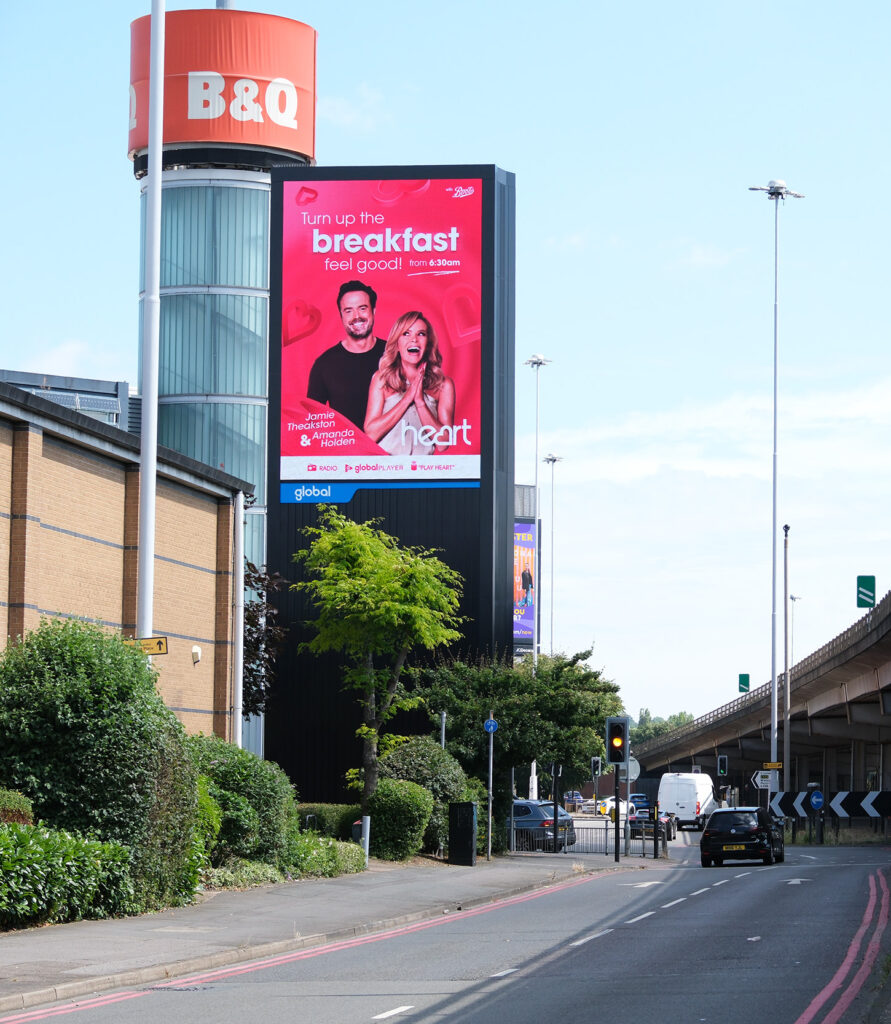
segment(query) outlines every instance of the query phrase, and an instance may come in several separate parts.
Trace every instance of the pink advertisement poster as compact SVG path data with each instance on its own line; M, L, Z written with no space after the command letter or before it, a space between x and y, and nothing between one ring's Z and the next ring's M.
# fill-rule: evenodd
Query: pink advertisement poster
M478 179L375 180L315 179L283 182L280 477L284 481L410 481L479 480L481 447L481 339L482 181Z

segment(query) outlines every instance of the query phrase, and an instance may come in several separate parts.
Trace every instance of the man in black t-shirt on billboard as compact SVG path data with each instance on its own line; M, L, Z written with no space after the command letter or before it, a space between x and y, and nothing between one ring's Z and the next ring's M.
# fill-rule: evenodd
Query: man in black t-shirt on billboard
M309 375L307 397L329 406L343 415L362 430L364 425L371 376L377 371L386 344L384 340L373 335L374 317L377 295L371 287L357 280L352 280L340 285L337 302L346 337L337 344L323 352L314 362Z

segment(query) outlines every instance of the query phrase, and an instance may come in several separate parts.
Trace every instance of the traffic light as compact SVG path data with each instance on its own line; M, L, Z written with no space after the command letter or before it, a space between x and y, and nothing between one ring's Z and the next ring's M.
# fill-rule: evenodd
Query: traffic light
M720 777L726 777L728 774L728 755L717 755L717 775Z
M607 763L612 765L625 764L628 759L628 748L629 720L625 715L606 718L606 751Z
M592 779L598 778L602 773L602 760L600 756L591 757L591 773Z

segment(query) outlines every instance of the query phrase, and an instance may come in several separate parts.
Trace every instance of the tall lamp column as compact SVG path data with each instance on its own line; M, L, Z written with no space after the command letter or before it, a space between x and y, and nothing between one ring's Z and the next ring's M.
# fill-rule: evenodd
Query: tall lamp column
M771 760L774 764L777 760L778 726L777 674L776 665L777 545L777 441L778 375L778 337L779 231L779 201L788 197L803 198L802 194L790 191L783 180L771 180L767 186L753 186L748 190L765 192L768 199L775 203L774 232L774 306L773 329L773 449L772 472L772 565L771 598ZM768 804L770 799L768 790Z

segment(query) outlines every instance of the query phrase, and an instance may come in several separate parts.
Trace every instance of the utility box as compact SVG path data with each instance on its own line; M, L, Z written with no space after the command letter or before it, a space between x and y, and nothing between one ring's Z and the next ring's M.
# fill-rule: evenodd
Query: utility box
M451 802L449 806L449 850L448 859L450 864L466 866L476 866L477 820L477 804L473 802Z

